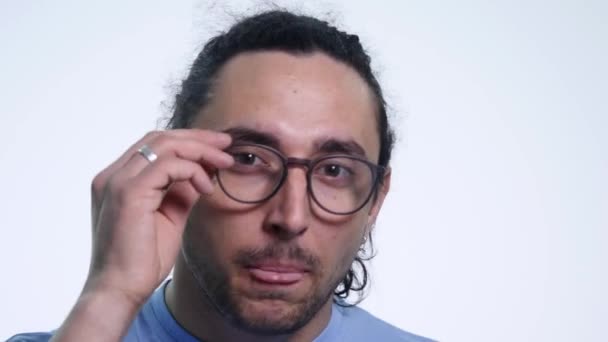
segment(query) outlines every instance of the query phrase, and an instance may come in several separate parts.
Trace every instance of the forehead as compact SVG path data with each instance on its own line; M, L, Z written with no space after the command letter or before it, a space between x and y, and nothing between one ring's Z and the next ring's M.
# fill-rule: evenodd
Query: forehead
M288 153L311 153L314 145L320 140L326 139L351 140L362 146L369 159L377 161L379 146L375 101L372 93L365 81L350 67L322 53L301 54L297 55L275 51L267 51L240 54L228 61L220 72L214 85L209 104L195 122L196 127L218 130L224 130L236 127L245 127L273 135L280 141L281 149Z

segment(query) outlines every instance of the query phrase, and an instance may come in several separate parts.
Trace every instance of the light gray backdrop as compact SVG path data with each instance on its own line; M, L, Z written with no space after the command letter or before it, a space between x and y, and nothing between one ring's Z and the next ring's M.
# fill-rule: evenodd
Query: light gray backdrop
M372 292L362 306L382 318L405 329L446 341L607 341L608 293L608 144L607 65L608 7L606 1L309 1L303 8L316 15L331 12L337 23L359 34L373 56L401 137L393 164L393 188L377 226L376 240L378 255L373 264ZM87 272L90 248L89 185L92 177L146 131L156 128L158 118L167 114L172 93L201 43L213 33L231 23L230 11L243 12L252 2L194 1L4 1L0 2L0 182L0 267L3 276L0 286L0 340L20 331L47 330L58 327L77 297Z

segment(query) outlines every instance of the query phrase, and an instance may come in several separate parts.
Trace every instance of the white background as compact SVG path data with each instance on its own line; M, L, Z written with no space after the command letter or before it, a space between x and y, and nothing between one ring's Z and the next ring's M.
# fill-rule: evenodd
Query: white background
M377 226L372 292L362 306L382 318L404 329L445 341L608 341L608 302L608 47L608 4L604 1L514 1L309 1L303 8L314 14L330 13L343 28L359 33L373 57L393 113L400 138L393 164L393 188ZM59 325L77 297L87 272L90 246L89 189L90 179L143 133L157 127L157 119L168 114L172 95L198 48L212 34L233 22L228 12L244 13L251 2L232 2L232 7L211 1L1 1L0 6L0 182L0 271L0 340L20 331L46 331Z

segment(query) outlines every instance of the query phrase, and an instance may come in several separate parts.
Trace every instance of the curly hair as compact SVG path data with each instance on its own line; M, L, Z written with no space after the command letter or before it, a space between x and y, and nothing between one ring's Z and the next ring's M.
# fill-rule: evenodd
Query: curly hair
M371 68L371 59L362 46L357 35L349 34L331 25L327 22L310 16L296 14L283 10L271 10L247 17L239 21L228 30L212 38L208 41L195 59L175 98L172 115L167 124L167 129L188 128L198 113L209 103L215 78L223 65L233 57L240 53L258 51L282 51L294 54L306 54L316 52L322 52L351 67L360 75L370 88L375 97L377 113L377 127L380 139L380 150L378 164L384 166L388 165L394 143L394 133L388 122L386 105L381 88ZM366 239L372 251L368 256L365 248L361 248L349 270L334 291L334 302L343 305L348 305L344 300L353 292L360 292L359 301L363 298L362 294L368 283L369 278L367 269L364 262L373 257L373 246L370 231ZM379 177L379 186L384 178Z

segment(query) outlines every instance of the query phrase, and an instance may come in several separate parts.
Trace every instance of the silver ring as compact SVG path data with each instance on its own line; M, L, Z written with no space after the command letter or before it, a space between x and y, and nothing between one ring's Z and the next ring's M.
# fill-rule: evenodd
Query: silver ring
M145 158L148 162L152 163L158 159L158 155L151 150L149 146L144 144L144 145L139 148L137 152Z

